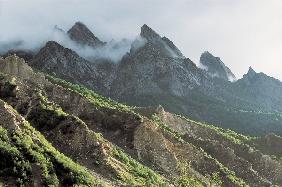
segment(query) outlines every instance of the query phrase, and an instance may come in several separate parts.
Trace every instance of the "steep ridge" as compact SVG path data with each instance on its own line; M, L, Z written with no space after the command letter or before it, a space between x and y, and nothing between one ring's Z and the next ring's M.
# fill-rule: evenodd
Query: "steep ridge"
M38 82L33 76L45 77L41 74L30 72L31 79L24 79L14 71L3 71L17 77L11 86L9 83L9 76L3 75L1 98L7 102L22 115L38 130L59 150L74 160L85 166L90 170L96 173L99 177L106 178L105 181L110 181L111 185L118 186L125 184L134 185L141 185L145 184L152 185L163 184L165 183L161 176L132 159L117 147L103 138L100 134L96 133L92 130L77 116L64 112L57 103L52 102L47 96L45 91L57 88L59 91L61 87L55 85L44 79ZM13 56L0 61L3 66L8 66L10 60L18 64L23 61ZM58 95L62 101L67 95L79 98L83 98L80 94L76 94L67 89L64 89L64 95ZM72 98L64 101L71 104ZM105 124L115 123L110 121ZM22 66L28 67L25 63ZM91 107L97 110L96 106ZM112 102L108 100L108 105ZM106 115L101 111L101 115ZM100 100L101 104L105 101ZM109 126L109 129L114 127ZM4 85L9 84L9 86Z
M261 150L265 153L271 155L275 158L281 159L282 157L282 152L281 148L282 144L282 137L280 136L274 135L276 134L270 133L272 134L268 134L262 137L260 137L250 140L249 143L254 146Z
M90 62L85 59L81 57L74 51L70 49L66 48L54 41L49 41L37 54L29 64L33 67L47 73L53 74L57 76L65 79L74 83L79 83L98 91L100 93L105 93L107 89L109 83L112 79L111 73L115 66L115 65L105 60L101 62L94 63Z
M44 136L33 128L26 119L21 116L17 111L2 100L0 100L0 154L1 158L0 165L0 184L7 186L57 186L61 185L66 186L82 185L89 186L106 186L106 182L103 182L83 167L77 164L54 148L44 137ZM10 96L16 96L12 94L16 88L15 82L15 78L6 83L2 74L1 75L1 97L6 99Z
M70 159L58 151L37 131L21 116L10 106L0 99L0 109L1 115L0 119L1 123L0 130L1 134L0 143L0 153L1 157L0 166L0 183L6 186L60 186L58 185L67 186L83 185L88 186L106 186L106 183L98 179L83 167L75 163Z
M276 184L281 185L282 174L280 161L265 154L248 144L253 138L242 136L231 131L227 131L207 125L203 125L165 112L162 107L156 108L134 109L104 98L83 87L69 83L60 79L38 73L34 73L24 61L15 56L0 60L1 67L10 67L10 63L18 64L26 73L20 73L9 68L1 68L3 74L0 83L0 98L9 104L31 123L33 127L44 135L47 140L51 142L54 147L77 162L86 167L99 178L114 186L129 185L142 185L155 186L170 184L176 186L206 186L210 185L219 186L270 186ZM159 175L152 170L159 171ZM29 74L30 78L25 75Z
M281 174L282 168L281 161L277 160L272 160L271 157L264 154L259 150L251 146L250 142L256 141L257 138L254 138L241 135L229 130L228 131L203 124L172 114L165 112L162 110L156 110L153 117L157 118L166 125L174 130L182 136L184 140L192 143L197 146L201 147L219 161L232 170L250 184L256 184L258 186L262 186L269 185L269 181L273 181L277 184L281 184ZM269 150L274 150L276 149L269 146L264 146L269 148Z

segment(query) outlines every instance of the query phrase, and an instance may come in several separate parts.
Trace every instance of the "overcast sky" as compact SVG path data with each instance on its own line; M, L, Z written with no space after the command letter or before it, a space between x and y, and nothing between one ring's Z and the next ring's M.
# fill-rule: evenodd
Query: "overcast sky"
M75 21L82 21L101 39L107 41L111 39L133 38L139 34L141 26L145 23L161 35L170 38L183 53L197 64L199 60L200 54L204 51L209 51L216 56L219 56L226 65L229 66L236 76L240 78L247 70L250 65L258 72L262 72L282 80L282 0L172 0L123 0L0 0L0 42L11 39L24 37L35 42L49 33L47 31L55 25L57 25L66 30L70 28Z

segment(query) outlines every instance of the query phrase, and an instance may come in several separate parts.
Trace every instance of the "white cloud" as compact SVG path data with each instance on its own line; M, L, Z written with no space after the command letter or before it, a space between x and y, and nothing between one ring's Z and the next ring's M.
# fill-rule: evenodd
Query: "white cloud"
M223 61L239 77L246 73L250 65L257 71L262 71L272 76L282 79L282 26L281 22L282 14L282 0L276 0L177 0L173 1L169 0L143 0L139 1L125 0L20 0L0 0L0 42L14 38L26 38L35 43L41 38L48 34L48 30L56 24L66 30L71 27L74 22L79 20L85 23L97 36L103 40L108 41L114 38L118 40L125 37L132 39L139 34L140 27L145 23L149 25L159 33L168 37L178 46L185 56L190 58L197 63L202 52L208 50L216 56L220 56Z

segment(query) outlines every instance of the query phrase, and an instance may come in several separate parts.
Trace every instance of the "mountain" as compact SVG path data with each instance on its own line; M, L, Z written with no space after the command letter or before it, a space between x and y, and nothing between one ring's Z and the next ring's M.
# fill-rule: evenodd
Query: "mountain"
M227 81L235 81L236 79L235 75L234 75L228 67L221 61L219 57L215 57L210 53L206 51L206 52L203 53L200 58L200 64L208 73L211 77L215 77L220 78Z
M123 103L134 106L155 106L162 105L167 111L187 116L194 120L214 124L220 127L233 130L248 135L264 135L271 132L282 135L281 95L282 82L261 73L256 73L250 70L243 78L236 81L230 81L230 77L236 79L231 71L219 58L214 56L208 52L203 53L201 57L201 68L197 67L190 59L185 57L175 45L167 38L161 36L146 24L141 27L141 31L139 37L132 43L130 51L124 55L120 61L115 63L105 58L97 58L90 61L79 56L76 52L66 48L55 42L48 42L35 56L29 63L33 68L56 76L76 84L84 85L102 95ZM77 23L72 27L78 27ZM217 79L213 76L218 75ZM204 70L202 66L206 67Z
M200 85L209 85L210 83L204 72L196 67L196 66L190 59L183 57L176 47L166 39L165 40L153 30L146 25L142 25L140 36L146 40L145 44L137 49L133 49L126 55L124 57L118 65L116 75L110 91L109 96L117 100L124 101L131 97L139 97L149 95L162 95L167 94L177 96L185 96L189 95L190 91Z
M6 185L41 186L47 185L60 186L219 186L227 187L234 186L265 186L282 185L282 175L281 152L277 151L281 144L280 137L271 135L265 138L245 136L230 130L226 130L210 125L200 123L165 111L163 107L130 107L105 98L82 86L76 85L48 74L35 71L22 59L16 56L11 56L4 58L0 58L0 112L0 156L5 159L0 159L0 184ZM261 142L276 142L275 148Z
M234 85L234 89L240 90L240 93L237 94L242 97L249 102L255 103L262 109L260 110L269 111L274 111L278 112L282 111L282 93L282 84L279 80L266 75L267 74L261 73L256 73L250 66L248 73L244 75L242 79L238 80Z
M56 75L69 81L82 84L97 91L98 93L118 99L126 94L131 94L134 90L145 91L149 87L148 93L154 92L161 94L164 92L171 92L176 95L182 96L187 94L186 89L191 89L206 81L208 85L208 80L202 70L198 69L194 63L189 59L184 58L172 42L165 38L161 38L158 34L146 25L142 26L140 35L146 41L141 41L137 40L133 42L131 50L118 64L109 63L106 59L98 59L93 62L88 61L82 58L75 52L62 46L55 42L48 42L39 52L34 58L30 64L34 68ZM106 80L107 90L98 87L102 79ZM134 46L142 46L137 48ZM139 95L144 93L136 93ZM102 76L97 80L99 76ZM140 84L135 83L140 82Z
M5 53L1 55L4 57L4 58L10 56L14 54L26 60L27 62L32 60L34 58L35 54L33 51L27 50L15 50L11 49L13 50L9 50Z
M30 63L33 67L38 68L39 68L44 71L49 72L53 72L60 71L60 74L68 79L71 79L71 81L80 81L84 80L85 81L89 80L89 76L90 78L92 73L93 74L92 78L94 78L96 73L96 69L92 67L88 61L81 57L75 52L71 49L65 48L56 42L54 41L50 41L46 43L46 44L36 55ZM67 68L72 69L71 73Z
M88 29L86 25L81 22L76 22L67 32L67 33L71 39L79 44L84 45L90 46L95 48L100 47L106 44L103 42L98 38Z
M82 84L95 90L99 90L100 92L104 93L108 83L111 79L111 70L115 65L105 60L100 63L93 63L81 57L74 51L70 49L66 48L54 41L49 41L35 56L29 63L31 66L42 71L47 72L53 74L70 81L76 83Z

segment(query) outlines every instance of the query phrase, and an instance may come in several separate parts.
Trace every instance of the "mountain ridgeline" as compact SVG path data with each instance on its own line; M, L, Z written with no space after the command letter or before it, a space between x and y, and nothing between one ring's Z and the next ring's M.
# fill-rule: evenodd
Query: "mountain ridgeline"
M129 105L146 107L162 105L168 111L186 116L194 120L214 124L221 127L234 130L247 135L263 135L270 133L282 134L282 118L281 114L282 108L282 86L281 82L262 73L257 73L251 68L245 76L238 80L229 68L218 58L205 51L200 58L200 67L196 66L190 59L185 57L177 47L167 37L162 37L147 25L142 25L139 37L132 43L130 51L124 55L122 59L116 63L104 58L96 58L92 60L82 58L74 51L65 47L54 41L47 42L45 46L28 61L29 65L40 71L48 73L77 84L83 85L104 96ZM91 46L95 49L100 48L107 44L98 38L83 24L78 22L65 34L79 45Z
M199 67L181 53L171 40L160 35L147 25L143 25L139 36L132 42L130 50L117 62L101 57L83 59L75 49L67 48L55 41L48 41L39 51L11 50L0 56L0 186L108 186L211 187L265 187L282 186L282 82L262 73L256 73L251 67L244 77L237 80L233 73L220 59L207 52L202 53ZM102 51L108 43L101 40L90 31L85 24L78 22L68 31L56 29L81 47Z

